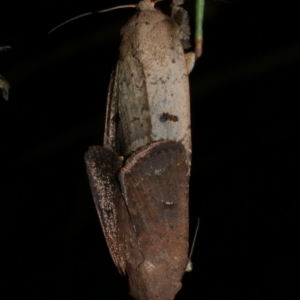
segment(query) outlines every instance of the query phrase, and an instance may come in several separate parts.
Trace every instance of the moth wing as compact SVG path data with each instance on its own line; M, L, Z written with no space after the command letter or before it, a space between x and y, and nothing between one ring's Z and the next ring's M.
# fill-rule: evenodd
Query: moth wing
M147 98L146 80L142 64L137 60L132 59L132 50L127 49L126 53L126 57L120 57L115 69L112 73L110 83L107 102L104 141L104 147L112 149L118 154L127 155L138 148L151 142L151 123L149 111L149 106Z
M134 226L138 242L142 253L146 260L153 260L152 264L161 263L171 266L172 271L179 269L183 275L188 259L188 182L189 178L188 174L189 170L184 147L181 143L173 141L161 141L150 144L144 147L129 158L120 173L121 188Z
M103 143L104 147L111 149L115 151L116 151L116 129L118 116L117 113L118 109L117 104L118 106L117 100L118 96L118 82L116 77L118 73L118 64L115 69L116 70L113 70L111 74L108 95L107 100L106 113L105 128L104 137L104 141Z
M116 155L113 151L99 146L94 146L89 148L89 149L85 155L86 166L93 197L97 212L108 247L113 260L115 264L122 273L126 275L126 262L129 256L131 255L136 258L137 263L139 263L140 255L139 250L136 246L135 234L130 219L127 208L121 193L120 186L118 181L117 174L120 169L122 163L122 159Z

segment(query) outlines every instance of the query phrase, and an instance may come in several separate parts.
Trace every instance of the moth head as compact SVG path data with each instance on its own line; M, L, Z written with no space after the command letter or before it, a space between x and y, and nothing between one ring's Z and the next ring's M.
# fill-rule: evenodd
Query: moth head
M156 3L158 2L165 1L163 0L142 0L138 3L137 7L138 9L143 10L153 10L155 6Z

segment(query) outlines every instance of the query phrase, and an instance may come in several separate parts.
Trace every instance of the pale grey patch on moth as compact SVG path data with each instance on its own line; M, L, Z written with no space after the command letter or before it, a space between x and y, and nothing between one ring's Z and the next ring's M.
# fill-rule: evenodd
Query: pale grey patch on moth
M168 201L163 202L167 205L173 205L175 203L170 201Z
M178 5L184 4L184 0L173 0L172 3L172 17L173 19L179 27L180 29L178 35L184 49L187 49L191 47L190 40L190 34L191 34L190 30L189 21L189 17L187 11L183 9L183 8Z

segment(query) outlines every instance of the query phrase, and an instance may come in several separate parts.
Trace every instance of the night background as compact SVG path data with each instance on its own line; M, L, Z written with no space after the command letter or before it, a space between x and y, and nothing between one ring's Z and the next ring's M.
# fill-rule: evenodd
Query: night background
M206 0L203 55L197 62L190 76L193 146L192 174L190 184L190 235L192 241L199 216L201 221L193 257L194 270L183 277L183 287L175 299L274 299L299 299L299 201L299 107L300 89L299 79L300 55L299 12L296 8L297 1L230 0L226 2ZM120 276L110 257L91 196L83 158L89 145L102 145L107 90L111 71L117 59L121 28L134 12L134 9L123 9L80 19L48 35L48 31L63 21L80 14L132 2L123 0L115 1L26 1L2 0L0 4L0 46L11 46L10 50L0 52L0 72L11 85L9 102L0 98L1 145L0 208L1 217L0 270L0 299L50 299L128 299L126 280ZM192 31L194 23L194 1L186 1L184 6L189 12Z

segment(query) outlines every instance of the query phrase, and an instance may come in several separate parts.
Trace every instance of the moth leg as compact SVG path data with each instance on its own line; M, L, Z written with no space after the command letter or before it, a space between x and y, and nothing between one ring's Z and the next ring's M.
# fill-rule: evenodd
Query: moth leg
M194 236L192 245L190 251L189 260L187 265L186 268L185 272L191 272L193 269L193 264L191 260L191 259L194 249L195 244L199 229L200 223L200 217L198 217L198 220L196 230Z
M196 57L194 52L189 52L185 54L186 64L189 75L192 70L195 64Z

